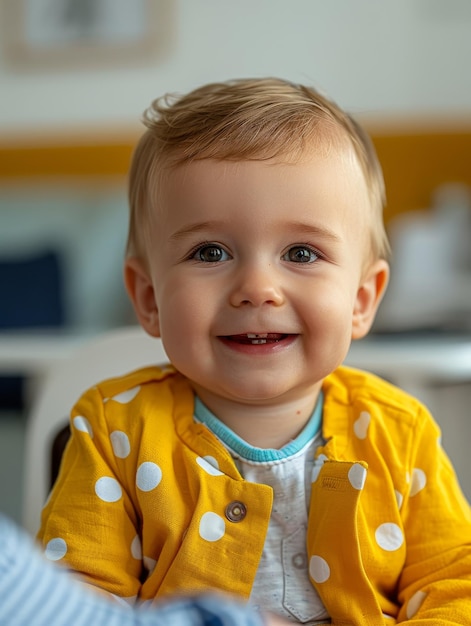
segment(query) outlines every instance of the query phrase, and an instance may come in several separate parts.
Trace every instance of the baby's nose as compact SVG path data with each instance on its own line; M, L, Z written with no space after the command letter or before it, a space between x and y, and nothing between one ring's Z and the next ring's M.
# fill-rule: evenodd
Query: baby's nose
M277 306L283 305L284 299L282 287L275 271L269 266L255 267L251 265L240 269L235 279L230 295L230 304L237 307L246 305L259 306L266 304Z

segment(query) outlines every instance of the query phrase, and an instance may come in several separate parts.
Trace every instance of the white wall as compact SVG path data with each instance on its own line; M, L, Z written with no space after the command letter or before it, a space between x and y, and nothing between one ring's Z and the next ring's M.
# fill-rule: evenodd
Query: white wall
M15 133L40 126L43 130L74 126L79 128L138 124L139 115L152 99L168 91L185 91L204 82L242 76L276 75L316 85L352 112L390 116L400 114L469 114L471 110L471 2L467 0L169 0L174 15L159 27L168 32L170 44L160 55L125 65L121 62L95 68L89 63L84 67L51 69L27 68L17 71L0 57L0 133Z

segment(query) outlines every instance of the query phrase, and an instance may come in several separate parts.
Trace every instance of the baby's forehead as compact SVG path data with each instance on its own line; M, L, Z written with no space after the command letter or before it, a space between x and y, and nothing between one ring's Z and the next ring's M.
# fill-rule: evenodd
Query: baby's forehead
M160 181L151 194L156 218L160 219L178 207L190 205L194 208L212 206L216 201L220 208L231 201L257 205L283 198L287 207L296 198L305 200L307 206L311 202L319 202L320 193L327 202L330 197L343 193L340 206L349 205L357 198L361 198L361 207L369 205L369 190L359 163L352 148L308 150L299 155L281 154L274 158L232 159L200 158L167 167L159 176ZM276 197L272 195L276 189Z
M256 153L250 157L240 158L217 158L202 156L188 160L184 159L165 163L157 174L158 181L154 188L160 189L160 196L172 186L200 186L202 182L199 177L199 172L203 171L207 172L213 170L215 177L220 178L225 172L229 172L233 175L246 170L245 165L250 164L259 164L268 170L275 166L287 166L285 171L302 170L303 176L309 176L311 171L314 176L320 169L325 170L325 164L329 164L329 172L338 173L339 182L348 177L350 180L353 175L356 184L363 189L368 187L365 173L352 145L348 141L344 140L305 146L303 151L281 151L275 156ZM204 175L204 183L207 187L211 187L216 179Z

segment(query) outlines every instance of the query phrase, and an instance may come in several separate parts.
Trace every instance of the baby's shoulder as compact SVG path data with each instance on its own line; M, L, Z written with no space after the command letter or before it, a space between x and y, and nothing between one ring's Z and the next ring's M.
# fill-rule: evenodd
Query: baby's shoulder
M121 376L105 379L95 385L93 388L105 401L112 400L119 401L132 395L137 396L141 391L153 394L164 393L171 380L178 375L174 367L170 363L145 367L125 373Z
M101 414L106 418L112 413L113 417L117 412L145 415L158 409L171 411L174 404L178 402L178 394L189 386L185 378L175 370L171 364L163 364L141 368L115 377L102 380L84 392L76 404L73 412L78 413L84 412L88 413Z
M415 425L423 419L429 417L427 409L417 398L390 382L370 372L349 367L341 366L325 380L325 391L334 403L351 407L356 412L363 410L374 413L386 420L399 420L404 424Z
M72 420L78 416L87 419L94 431L106 434L116 429L127 433L131 438L138 438L150 429L154 432L173 432L175 428L175 419L190 419L193 414L193 393L187 380L169 364L141 368L119 376L103 380L86 391L73 408L71 416Z

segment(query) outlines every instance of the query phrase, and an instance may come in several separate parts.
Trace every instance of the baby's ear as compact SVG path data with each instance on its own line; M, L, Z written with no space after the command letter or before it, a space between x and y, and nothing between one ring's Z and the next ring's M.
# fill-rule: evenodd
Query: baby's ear
M369 331L374 321L378 308L387 286L389 278L389 264L384 260L380 259L373 263L365 274L358 289L353 312L352 325L352 339L359 339L365 336Z
M125 259L124 270L124 281L129 296L131 300L139 322L146 332L152 336L156 337L160 337L160 329L158 309L155 297L153 284L150 276L142 261L136 257L129 257Z

